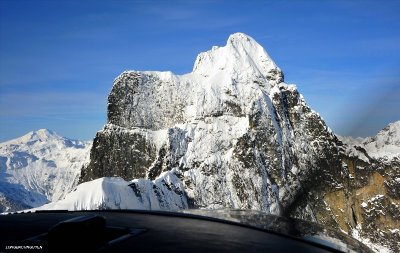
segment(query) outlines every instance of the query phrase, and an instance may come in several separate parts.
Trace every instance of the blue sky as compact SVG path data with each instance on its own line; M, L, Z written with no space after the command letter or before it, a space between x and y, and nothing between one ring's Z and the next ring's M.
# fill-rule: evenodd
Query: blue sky
M365 136L373 135L389 123L400 119L400 1L328 1L216 1L90 1L0 0L0 141L7 140L41 128L51 129L64 136L79 139L92 139L106 122L106 111L107 97L115 77L124 70L170 70L179 74L190 72L197 54L210 49L214 45L224 46L229 35L235 32L243 32L255 38L267 51L284 72L286 82L296 84L310 106L321 115L335 132L342 135Z

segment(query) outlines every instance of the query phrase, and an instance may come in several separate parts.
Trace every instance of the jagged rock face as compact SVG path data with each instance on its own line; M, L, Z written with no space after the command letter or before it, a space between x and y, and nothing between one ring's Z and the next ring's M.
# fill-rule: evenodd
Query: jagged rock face
M349 232L365 238L369 238L372 242L386 245L395 252L400 252L400 121L388 125L374 137L370 137L359 143L345 143L342 155L345 169L349 171L347 185L348 205L351 205L352 218L351 222L347 225ZM355 149L359 152L352 152L349 156L349 151Z
M106 125L105 129L97 133L93 145L97 148L92 148L90 156L91 160L90 165L82 171L81 177L94 179L100 177L97 175L102 175L101 177L123 176L123 178L128 179L141 178L146 176L146 172L156 158L157 154L157 150L152 141L148 139L146 131L123 131L126 130L113 125Z
M173 170L183 184L185 197L191 207L257 209L276 214L280 214L292 210L298 196L321 183L320 177L326 179L328 188L338 185L337 173L341 168L339 153L336 146L336 138L318 115L309 108L295 86L283 83L283 74L260 45L247 35L239 33L230 36L225 47L216 47L198 56L192 73L180 76L167 72L124 72L116 80L109 96L108 113L108 124L96 136L91 153L91 163L82 173L81 181L87 181L106 176L119 176L127 180L139 177L154 179L163 172ZM322 176L320 168L329 168L330 173Z
M400 247L399 212L400 166L400 122L390 125L373 138L358 140L339 139L329 130L320 116L309 108L295 86L284 84L282 73L261 46L248 36L240 33L229 36L226 47L214 47L209 51L198 55L192 73L180 76L167 72L144 72L130 71L122 73L115 81L109 97L107 126L97 133L91 152L91 163L81 172L81 182L108 176L118 176L131 182L126 184L133 190L135 203L141 208L185 208L189 207L253 209L315 221L328 227L339 229L372 246L376 243L385 245L396 251ZM144 201L154 197L150 203Z
M315 221L346 232L361 240L373 248L375 244L385 245L395 252L399 252L400 246L400 161L400 145L396 145L400 139L400 121L389 125L375 136L364 139L339 138L342 140L338 143L342 164L341 175L338 179L339 184L334 188L328 188L322 187L314 188L298 201L290 215L299 218ZM322 170L323 175L329 170Z

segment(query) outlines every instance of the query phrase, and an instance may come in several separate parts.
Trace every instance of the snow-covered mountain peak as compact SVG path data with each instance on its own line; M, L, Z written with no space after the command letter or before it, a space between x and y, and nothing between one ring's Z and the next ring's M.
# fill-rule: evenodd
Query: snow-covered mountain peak
M222 47L218 47L214 46L210 51L203 52L198 55L193 68L193 73L195 73L205 77L213 77L223 75L224 73L231 77L240 79L252 76L259 78L265 78L276 82L270 82L272 85L283 81L283 75L281 71L267 53L262 46L257 43L254 39L247 35L242 33L236 33L229 36L226 46Z
M108 99L108 121L103 130L97 133L91 153L91 163L82 171L81 182L103 177L120 176L126 180L145 177L152 180L164 172L179 168L179 174L186 185L188 198L196 201L195 205L200 207L219 208L226 207L259 209L278 214L282 211L281 206L290 205L300 188L307 186L309 177L323 164L330 163L330 158L337 150L333 142L334 136L319 116L309 108L295 86L290 86L284 83L282 73L265 51L253 38L241 33L236 33L229 37L226 46L214 48L198 55L192 74L176 75L170 72L152 72L131 71L122 73L115 81ZM340 163L337 159L331 163ZM292 173L286 178L287 172Z
M6 142L3 144L20 144L25 143L25 144L37 142L47 142L50 140L62 140L63 138L56 133L50 130L46 129L40 129L36 131L32 131L22 136Z
M39 130L30 132L23 136L0 144L0 211L7 211L39 206L51 201L59 200L75 187L82 166L88 162L91 143L86 141L71 140L58 135L54 132L46 129Z
M389 161L395 158L400 159L400 120L389 124L374 136L365 138L357 138L338 136L341 141L346 144L347 152L350 156L355 156L362 160L367 162L368 160L364 153L360 153L357 147L360 147L364 149L370 157L377 159L384 159Z
M0 148L3 145L12 145L9 147L15 147L19 145L30 147L35 147L35 150L44 150L41 148L46 147L57 146L61 148L67 148L71 147L81 149L86 147L84 146L90 143L86 141L73 140L63 137L59 135L55 132L51 130L45 129L40 129L38 130L29 132L23 136L14 139L0 144Z
M51 139L59 139L63 138L51 130L45 129L38 129L40 130L30 132L27 134L21 137L20 139L22 142L35 141L39 141L43 142L47 141Z
M400 121L398 121L390 124L380 131L378 133L376 136L366 138L363 142L363 146L364 144L366 150L374 157L378 158L379 157L386 157L390 159L396 157L400 157Z
M154 130L166 129L175 125L217 116L240 117L246 117L262 107L261 100L268 104L273 96L278 98L283 90L289 89L297 94L297 90L292 86L290 87L283 83L283 74L260 45L253 38L241 33L236 33L229 37L225 47L213 47L210 51L199 53L192 72L184 75L176 75L171 72L145 71L126 71L116 78L108 100L108 123L130 129L139 127ZM267 101L265 95L270 96Z
M396 122L391 123L383 129L373 138L371 139L381 139L385 142L381 144L386 144L396 145L400 147L400 121L396 121Z

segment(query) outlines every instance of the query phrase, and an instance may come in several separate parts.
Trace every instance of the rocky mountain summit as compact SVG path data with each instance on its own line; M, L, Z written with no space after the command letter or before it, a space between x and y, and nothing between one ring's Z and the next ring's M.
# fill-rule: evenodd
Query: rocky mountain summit
M398 146L398 123L389 126L375 137L361 140L338 137L328 128L322 118L308 106L296 87L285 83L283 74L266 52L253 38L241 33L230 35L225 46L217 47L198 55L191 73L183 75L176 75L170 72L144 71L126 71L116 78L108 99L108 121L102 130L97 133L90 154L90 163L82 171L78 188L63 200L43 207L53 209L139 208L156 209L206 208L211 209L228 208L261 210L267 213L296 217L316 222L328 227L345 232L361 240L377 251L387 250L381 244L398 252L400 239L399 224L400 185Z
M329 183L324 187L336 187L341 164L336 144L337 138L328 128L318 114L309 108L295 86L283 83L283 74L261 46L253 38L241 33L230 35L226 46L213 48L197 57L192 73L180 76L167 72L146 72L130 71L122 73L116 80L109 96L107 125L96 136L91 153L90 165L82 171L81 182L103 177L118 176L128 180L135 178L156 179L161 173L173 170L184 186L183 193L191 208L226 208L257 209L276 214L283 214L290 211L297 198L324 178ZM331 167L330 173L319 173L321 167ZM132 186L140 193L141 189L133 182ZM160 202L164 196L159 195Z

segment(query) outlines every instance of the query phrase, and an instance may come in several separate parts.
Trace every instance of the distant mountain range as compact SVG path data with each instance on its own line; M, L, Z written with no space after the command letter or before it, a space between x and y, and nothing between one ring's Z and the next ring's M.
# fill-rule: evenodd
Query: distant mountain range
M0 144L0 212L12 211L41 206L50 202L60 200L76 186L79 178L82 167L89 161L89 153L92 142L87 142L72 140L62 137L49 130L43 129L37 131L31 132L19 138L5 142Z
M32 207L39 209L66 209L70 210L122 208L174 210L190 208L222 209L227 208L260 210L267 213L294 217L319 223L327 227L342 231L362 241L378 252L397 250L400 246L400 121L390 124L375 136L363 139L336 136L317 113L310 108L295 86L286 84L283 73L266 52L254 39L242 33L229 36L226 46L213 48L198 55L191 74L177 75L170 72L144 71L126 71L116 78L108 99L108 122L96 135L93 144L68 140L61 137L45 139L36 136L53 135L44 129L0 146L1 182L0 192L5 206L15 203L13 207L7 207L2 210Z
M368 157L366 157L364 153L360 148L364 149L365 151L370 157L387 161L390 161L396 159L400 160L400 121L398 121L390 124L380 131L377 135L373 137L361 138L345 137L339 136L339 138L342 142L346 144L349 149L347 152L354 155L359 157L368 162Z

